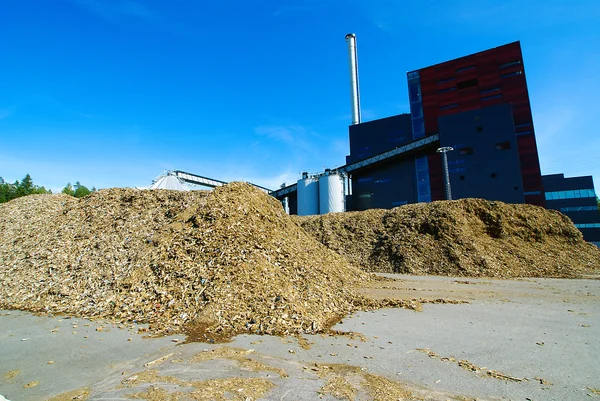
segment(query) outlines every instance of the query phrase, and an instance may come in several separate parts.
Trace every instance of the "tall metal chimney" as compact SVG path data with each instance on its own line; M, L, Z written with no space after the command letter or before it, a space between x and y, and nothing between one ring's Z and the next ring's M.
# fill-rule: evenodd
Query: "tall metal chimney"
M348 46L349 68L350 74L351 108L352 110L352 125L359 124L361 123L360 101L359 87L358 70L357 50L356 41L356 36L354 33L350 33L345 36Z

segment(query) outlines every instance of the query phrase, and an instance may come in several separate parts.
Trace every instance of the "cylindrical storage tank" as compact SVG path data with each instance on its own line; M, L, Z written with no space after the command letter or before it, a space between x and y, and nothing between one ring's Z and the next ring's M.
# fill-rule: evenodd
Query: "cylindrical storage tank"
M298 216L315 215L319 214L319 180L315 177L310 177L306 174L303 173L303 178L297 182L297 212Z
M345 211L345 207L344 180L343 176L337 173L326 170L324 175L319 178L319 204L320 214L322 214Z

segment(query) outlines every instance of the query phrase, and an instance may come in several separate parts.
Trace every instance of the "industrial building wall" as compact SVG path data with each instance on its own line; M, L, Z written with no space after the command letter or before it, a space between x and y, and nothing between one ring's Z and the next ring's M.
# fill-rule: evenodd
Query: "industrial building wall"
M543 175L542 177L545 191L546 205L547 208L557 210L568 216L583 234L585 240L594 243L600 247L600 212L598 208L596 194L594 187L592 176L585 176L565 178L563 174Z
M411 122L411 118L410 114L402 114L394 116L350 126L349 129L350 154L346 159L346 163L350 164L384 152L395 148L412 141Z
M504 103L512 104L514 123L517 139L517 147L526 202L543 206L545 203L535 136L521 50L519 41L408 73L409 87L409 96L411 103L411 111L421 110L422 116L413 116L413 130L415 130L415 118L423 127L423 135L428 136L439 132L439 118L458 113ZM439 158L434 155L429 155L429 165L432 200L444 199L444 184Z
M361 171L352 175L352 210L365 210L375 208L383 208L388 209L410 203L417 203L417 199L414 156L409 156L383 165L379 165L375 168Z
M524 203L525 201L515 133L511 105L506 103L480 109L439 117L439 130L441 146L450 146L455 150L447 153L449 174L453 199L468 198L484 198L490 200L497 200L509 203Z

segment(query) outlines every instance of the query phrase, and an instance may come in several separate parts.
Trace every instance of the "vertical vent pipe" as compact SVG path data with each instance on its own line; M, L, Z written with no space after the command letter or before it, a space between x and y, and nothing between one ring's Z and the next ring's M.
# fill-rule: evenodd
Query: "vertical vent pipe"
M354 33L350 33L345 36L346 41L348 44L348 55L349 61L350 81L351 104L352 118L352 125L361 124L360 103L358 71L358 62L357 55L356 36Z

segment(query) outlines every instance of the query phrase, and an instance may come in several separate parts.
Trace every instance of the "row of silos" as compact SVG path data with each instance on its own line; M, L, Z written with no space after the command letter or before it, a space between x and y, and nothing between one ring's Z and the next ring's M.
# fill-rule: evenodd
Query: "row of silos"
M326 169L322 175L310 176L306 172L302 173L302 177L297 183L297 197L298 201L297 208L297 212L299 216L322 214L345 211L344 177L337 172Z

